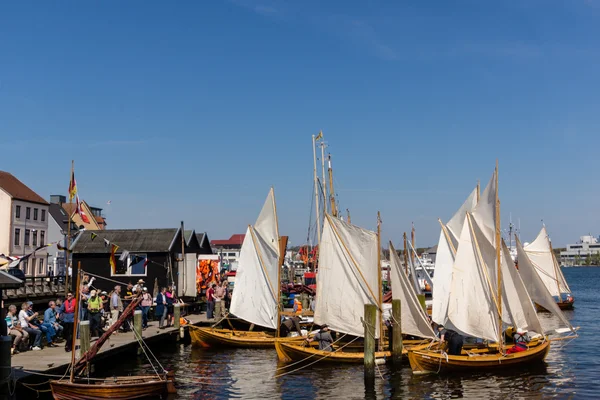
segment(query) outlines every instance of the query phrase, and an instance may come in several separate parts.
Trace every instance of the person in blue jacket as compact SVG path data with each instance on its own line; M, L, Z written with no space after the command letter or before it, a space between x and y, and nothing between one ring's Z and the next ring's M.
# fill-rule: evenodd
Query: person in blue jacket
M163 287L157 295L156 300L156 307L155 314L157 317L160 316L160 320L159 327L161 329L165 328L164 323L165 319L167 315L167 306L166 287Z

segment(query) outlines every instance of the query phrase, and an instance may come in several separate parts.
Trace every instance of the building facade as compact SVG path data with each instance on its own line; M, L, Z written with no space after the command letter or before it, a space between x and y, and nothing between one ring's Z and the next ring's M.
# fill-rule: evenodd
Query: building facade
M48 257L47 250L44 246L49 243L48 231L49 205L44 199L11 174L0 170L0 253L15 257L23 258L19 265L27 277L47 276L47 261Z
M580 265L598 265L600 260L600 243L598 243L598 238L590 235L581 236L579 241L575 244L568 244L565 250L560 252L560 256L561 264L569 266Z
M220 255L222 267L230 271L237 271L241 248L246 234L234 234L229 239L223 240L214 240L210 242L214 253Z

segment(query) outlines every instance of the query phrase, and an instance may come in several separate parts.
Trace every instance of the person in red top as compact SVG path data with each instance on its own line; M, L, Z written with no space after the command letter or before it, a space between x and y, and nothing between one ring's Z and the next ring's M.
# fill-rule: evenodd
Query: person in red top
M209 288L206 293L207 303L207 319L213 319L214 317L215 299L214 294L215 296L215 292L216 284L212 284Z
M59 311L62 320L62 324L64 328L63 333L66 342L65 345L65 351L70 353L72 345L72 339L74 332L74 318L75 306L76 302L73 294L69 292Z

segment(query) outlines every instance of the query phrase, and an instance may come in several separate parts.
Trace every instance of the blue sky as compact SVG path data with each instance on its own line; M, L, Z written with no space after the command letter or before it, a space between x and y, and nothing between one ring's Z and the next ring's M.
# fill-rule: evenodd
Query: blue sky
M180 220L215 239L243 232L255 219L271 184L276 188L281 234L290 234L292 244L304 243L308 226L312 188L311 135L323 129L333 159L336 187L342 209L351 209L353 223L374 229L378 209L382 214L384 239L399 242L414 220L420 246L435 244L439 234L438 216L447 221L479 180L486 184L499 158L503 227L507 227L510 213L515 223L520 219L523 241L532 240L544 219L557 247L588 233L599 234L597 161L599 149L600 106L600 0L562 2L538 0L508 1L402 2L230 0L203 2L114 1L4 2L0 3L0 167L13 173L44 197L67 191L71 158L75 160L80 193L89 203L105 207L109 228L177 226Z

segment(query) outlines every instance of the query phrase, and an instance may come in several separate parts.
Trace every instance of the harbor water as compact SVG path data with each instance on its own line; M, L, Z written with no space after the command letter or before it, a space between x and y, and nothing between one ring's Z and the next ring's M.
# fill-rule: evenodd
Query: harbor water
M600 299L597 293L600 286L600 268L566 268L564 274L575 296L575 310L565 312L574 326L580 326L580 337L575 340L553 343L545 364L534 368L511 370L491 374L481 373L454 375L430 375L414 376L407 362L403 368L396 369L388 365L379 365L374 385L365 385L362 365L351 366L319 363L303 368L299 365L287 366L277 362L276 350L238 349L202 349L183 344L168 343L163 346L153 346L154 354L167 369L175 369L178 391L171 399L227 399L231 398L252 399L390 399L447 399L454 398L477 399L503 399L507 398L544 399L548 398L569 399L591 399L600 397L600 358L595 348L600 332ZM152 367L142 358L128 356L97 367L97 375L152 373ZM558 324L549 314L539 313L544 327Z

